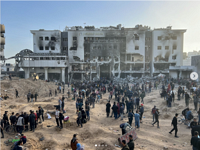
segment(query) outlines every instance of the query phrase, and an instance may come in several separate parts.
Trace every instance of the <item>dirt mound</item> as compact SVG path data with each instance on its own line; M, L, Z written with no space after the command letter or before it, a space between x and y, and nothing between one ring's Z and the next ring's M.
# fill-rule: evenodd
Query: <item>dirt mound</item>
M5 87L5 90L11 87L11 83L9 82L2 82L4 83L0 85L3 86L0 88L4 89Z
M9 108L12 109L17 108L17 106L15 105L10 105Z
M54 110L55 109L54 105L49 104L45 106L43 106L43 109L48 110Z

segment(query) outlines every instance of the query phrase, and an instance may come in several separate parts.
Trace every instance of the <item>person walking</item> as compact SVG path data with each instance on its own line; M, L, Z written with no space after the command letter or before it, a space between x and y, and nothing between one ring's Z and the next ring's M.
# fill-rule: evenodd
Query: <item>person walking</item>
M127 144L130 150L134 150L134 149L135 145L134 147L133 136L131 135L129 135L129 142Z
M157 128L161 128L159 126L159 109L157 107L155 114L155 121L152 125L154 126L155 123L157 123Z
M55 98L57 95L57 89L55 89Z
M25 111L24 113L24 121L25 127L25 131L28 131L28 126L29 118L28 113L27 115Z
M63 127L62 119L63 121L64 119L64 117L62 113L61 112L60 110L59 117L60 125L60 129L64 128Z
M194 107L197 112L198 99L197 93L196 95L195 93L193 97L194 103Z
M144 108L142 103L141 105L140 110L140 123L142 123L142 117L144 112Z
M88 122L90 119L90 115L89 110L90 112L90 107L88 103L87 103L85 107L87 118Z
M139 130L140 124L140 115L138 113L138 109L135 114L135 128L138 128Z
M62 101L60 96L58 102L59 107L58 105L60 112L62 108Z
M30 98L30 94L28 92L27 96L27 100L29 104Z
M36 91L35 96L35 102L37 102L37 99L38 95Z
M136 99L136 104L138 110L139 108L140 98L138 96Z
M110 111L111 106L110 101L106 104L106 108L107 118L109 117Z
M77 121L78 126L77 126L78 128L80 124L82 129L82 114L80 110L79 109Z
M155 105L153 109L152 107L152 112L151 112L153 116L153 121L151 122L154 122L155 114L156 110L156 106Z
M16 98L19 97L17 89L15 89L16 93Z
M143 90L140 96L142 100L141 101L144 105L144 101L145 93Z
M114 115L115 119L117 119L117 115L118 107L114 101L114 104L112 108Z
M52 93L50 89L49 92L49 97L52 97Z
M29 115L30 127L30 131L33 131L34 133L35 129L35 121L36 117L33 112L34 111L30 111L31 114Z
M189 101L190 97L188 93L186 91L185 93L185 103L186 107L189 107Z
M121 120L123 120L124 109L124 105L122 104L121 103L120 112Z
M65 98L63 94L62 99L62 104L61 105L63 113L64 113L64 106L65 106L64 102Z
M133 116L133 112L132 114L131 110L129 110L128 117L130 126L132 126Z
M77 136L76 138L77 134L74 134L72 139L71 142L71 146L72 150L77 150L77 146L76 146L78 142L77 141Z
M175 129L175 137L178 138L177 134L178 130L177 125L177 120L178 114L176 112L175 116L172 121L171 125L173 125L173 129L168 133L172 134L172 133Z

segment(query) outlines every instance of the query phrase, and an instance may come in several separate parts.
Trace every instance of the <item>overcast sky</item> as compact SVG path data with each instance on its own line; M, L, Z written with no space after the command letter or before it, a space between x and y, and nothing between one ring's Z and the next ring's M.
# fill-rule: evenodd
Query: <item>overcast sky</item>
M28 49L33 50L33 37L29 30L36 30L40 29L51 30L58 29L62 31L64 30L65 26L71 27L72 26L84 26L84 22L87 25L93 25L96 27L107 26L121 24L125 27L135 27L136 24L140 24L150 26L151 29L172 26L173 29L187 29L187 30L184 36L184 51L188 52L195 50L200 50L200 1L192 2L150 2L139 2L135 1L129 2L92 2L71 2L67 1L53 2L42 2L36 1L30 2L22 1L20 2L10 1L11 2L1 1L1 23L5 25L6 32L5 35L6 39L5 50L5 57L7 58L13 56L20 51L24 49Z

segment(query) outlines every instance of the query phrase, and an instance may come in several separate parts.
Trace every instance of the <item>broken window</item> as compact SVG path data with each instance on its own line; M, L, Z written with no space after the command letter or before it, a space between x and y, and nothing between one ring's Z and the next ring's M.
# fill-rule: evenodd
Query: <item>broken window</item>
M165 40L169 40L169 36L165 36Z
M50 58L48 57L44 58L47 60L50 60Z
M56 57L57 60L60 60L60 57Z
M68 41L68 38L63 38L63 41Z
M51 37L52 42L53 41L56 41L56 38L55 37Z
M63 50L67 50L67 47L63 47Z
M77 37L73 37L73 40L77 40Z
M43 60L43 57L40 57L40 60Z
M40 46L39 49L42 50L43 50L43 46Z
M65 60L65 57L61 57L61 60Z
M54 57L52 57L52 60L56 60L56 58Z
M45 69L42 67L40 67L40 69Z
M139 50L139 46L135 46L135 50Z
M175 60L176 59L176 55L171 57L173 58L171 59Z
M174 44L173 49L177 49L177 46L175 45Z
M45 37L45 40L49 40L49 37Z
M51 69L55 69L55 67L51 67Z
M157 49L160 50L162 49L162 46L158 46Z
M93 49L96 49L96 46L93 46Z
M172 36L173 41L174 40L177 40L177 36Z
M139 36L137 36L136 35L135 40L139 40Z
M43 37L39 37L40 40L43 40Z
M49 46L45 46L45 50L49 50Z
M55 50L55 47L53 46L52 45L51 50Z
M169 50L169 46L165 46L165 50Z
M131 55L127 55L127 61L131 61Z
M157 39L159 40L162 40L162 37L160 36L159 35Z

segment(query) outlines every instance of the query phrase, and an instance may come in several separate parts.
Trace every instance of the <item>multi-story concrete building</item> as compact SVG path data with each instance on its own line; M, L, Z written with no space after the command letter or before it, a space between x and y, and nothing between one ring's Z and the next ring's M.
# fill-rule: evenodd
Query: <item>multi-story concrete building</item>
M5 39L4 35L5 31L5 26L2 24L0 24L0 35L1 33L0 42L0 60L4 60L4 51Z
M95 28L94 26L87 26L85 27L77 26L69 28L67 26L63 32L56 30L46 30L42 29L38 30L31 30L33 37L33 52L29 50L24 50L17 54L17 58L18 66L24 69L26 78L30 77L30 73L35 73L44 74L44 79L59 79L64 82L74 79L83 80L91 80L95 77L100 78L104 77L109 78L116 76L124 78L128 75L137 76L139 77L143 75L153 75L161 72L169 74L169 66L181 66L183 57L183 33L187 30L173 30L169 27L162 29L156 29L152 30L147 26L137 25L133 28L125 28L120 25L115 26Z

